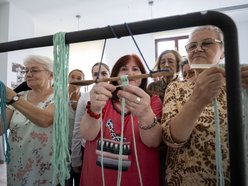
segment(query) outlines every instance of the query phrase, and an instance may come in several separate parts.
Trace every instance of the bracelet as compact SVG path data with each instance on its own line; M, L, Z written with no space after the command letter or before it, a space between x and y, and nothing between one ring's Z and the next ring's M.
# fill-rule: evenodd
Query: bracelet
M15 110L15 108L11 105L6 105L6 108L10 109L13 113Z
M153 128L158 122L158 120L156 116L155 115L153 123L149 125L140 125L139 123L139 128L145 130L147 130Z
M86 110L90 117L97 119L101 118L100 117L100 114L95 114L97 113L92 112L90 106L91 108L91 103L92 102L88 101L86 106Z

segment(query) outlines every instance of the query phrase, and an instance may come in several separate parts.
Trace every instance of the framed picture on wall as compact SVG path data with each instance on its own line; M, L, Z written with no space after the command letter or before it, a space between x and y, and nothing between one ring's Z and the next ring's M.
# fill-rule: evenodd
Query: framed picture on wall
M16 78L13 78L16 80L12 81L11 82L11 87L14 89L15 88L24 81L24 78L25 74L23 72L24 66L18 63L12 62L12 73L13 71L16 75Z

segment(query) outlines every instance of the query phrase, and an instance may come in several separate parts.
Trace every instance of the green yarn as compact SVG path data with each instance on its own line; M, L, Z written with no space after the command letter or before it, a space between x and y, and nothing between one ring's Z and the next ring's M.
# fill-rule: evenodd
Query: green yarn
M100 120L101 134L101 165L102 179L102 186L105 186L105 181L104 172L103 157L103 127L102 112L102 108L101 106L100 115Z
M120 186L121 184L122 172L122 167L123 147L124 126L125 114L125 98L122 98L121 101L121 106L122 110L121 115L121 129L119 154L118 163L118 173L117 182L117 186ZM142 177L140 171L139 163L138 158L136 146L135 136L134 129L133 117L131 113L132 132L134 143L136 162L137 164L140 181L140 185L142 186ZM101 166L102 178L103 186L105 186L104 170L103 161L103 143L101 143ZM124 87L128 85L129 83L128 76L126 75L120 77L121 83L122 84L115 87ZM101 110L101 114L100 118L101 118L100 122L101 128L101 141L103 141L103 132L102 113L102 107Z
M215 127L216 131L215 133L216 137L215 142L215 152L216 164L217 182L216 186L224 186L225 182L224 181L223 164L222 158L221 145L220 129L219 120L218 102L217 98L215 97L214 101L214 105L215 121Z
M139 178L140 182L140 186L143 186L142 177L140 169L139 161L138 156L137 150L136 139L134 129L134 125L133 116L131 113L131 118L132 130L133 142L134 146L134 150L136 162L138 171Z
M68 146L68 120L69 122L68 115L69 115L68 108L69 97L68 94L68 70L69 50L69 46L65 44L65 33L58 32L54 35L53 39L54 49L53 54L54 52L54 70L53 74L54 78L54 113L53 136L53 146L52 144L53 152L52 158L53 174L53 185L57 185L59 183L63 186L65 182L69 177L70 156Z
M120 144L119 153L118 166L118 170L117 185L119 186L121 185L122 169L122 161L123 147L122 149L123 145L123 141L124 129L125 110L125 98L122 98L121 101L122 104L121 105L122 110L121 115L121 133ZM124 87L128 85L129 84L128 77L126 74L125 76L121 76L120 78L122 83L121 85Z
M123 147L122 149L123 145L123 142L124 128L125 111L125 98L121 98L121 105L122 109L121 116L121 131L120 146L119 151L118 166L118 173L117 182L117 186L120 186L121 185L122 169L122 161Z
M6 160L7 164L10 162L10 147L8 139L8 135L7 130L8 130L6 117L6 87L2 81L0 81L0 104L1 110L0 112L2 124L2 141L3 151L5 158L5 162Z
M122 169L122 156L123 148L122 150L123 142L124 128L125 110L125 98L122 98L121 101L122 102L121 105L122 110L121 115L121 133L120 148L119 152L118 167L118 171L117 186L119 186L121 185ZM142 180L142 176L140 170L139 162L138 157L136 144L136 140L135 136L134 127L133 115L131 113L131 116L132 132L134 147L135 159L136 161L138 172L139 177L140 181L140 186L143 186ZM128 85L129 83L128 76L126 75L120 77L122 83L120 86L124 87Z

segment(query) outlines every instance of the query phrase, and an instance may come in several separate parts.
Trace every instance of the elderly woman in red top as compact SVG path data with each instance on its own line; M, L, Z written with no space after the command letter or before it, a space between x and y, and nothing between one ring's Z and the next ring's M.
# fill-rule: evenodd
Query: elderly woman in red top
M141 185L141 181L144 186L148 186L152 185L156 186L160 186L160 170L159 151L157 147L160 143L162 133L161 128L158 122L161 116L162 109L162 104L158 96L150 96L146 93L147 79L139 79L135 80L130 80L128 86L120 87L122 81L116 81L108 83L97 83L92 89L90 93L90 102L87 107L87 112L82 116L80 130L83 137L86 141L83 169L81 177L81 186L96 186L103 185L112 186L116 185L122 175L120 185L125 186ZM115 64L112 70L111 77L122 76L128 75L129 76L146 73L144 66L138 56L134 55L124 55ZM123 139L122 153L122 172L118 171L118 163L121 143L121 139ZM125 109L123 110L121 103L122 98L126 99ZM103 131L101 131L100 115L102 107L102 127ZM122 124L121 113L124 112L124 127ZM123 138L121 134L123 126ZM101 132L103 135L103 141L101 138ZM101 147L103 143L103 152ZM101 166L103 166L103 171Z

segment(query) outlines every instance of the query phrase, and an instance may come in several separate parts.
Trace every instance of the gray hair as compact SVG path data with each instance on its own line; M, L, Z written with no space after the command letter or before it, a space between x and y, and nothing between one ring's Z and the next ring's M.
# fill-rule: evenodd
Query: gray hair
M45 69L51 72L53 72L53 61L49 58L45 56L35 55L31 55L29 56L25 59L23 63L25 66L31 62L35 62L42 65Z
M215 33L216 33L217 36L220 41L224 42L224 37L223 33L221 29L215 26L211 25L207 25L205 26L200 26L194 29L190 34L189 38L191 38L193 34L199 31L206 30L207 30L211 31Z

